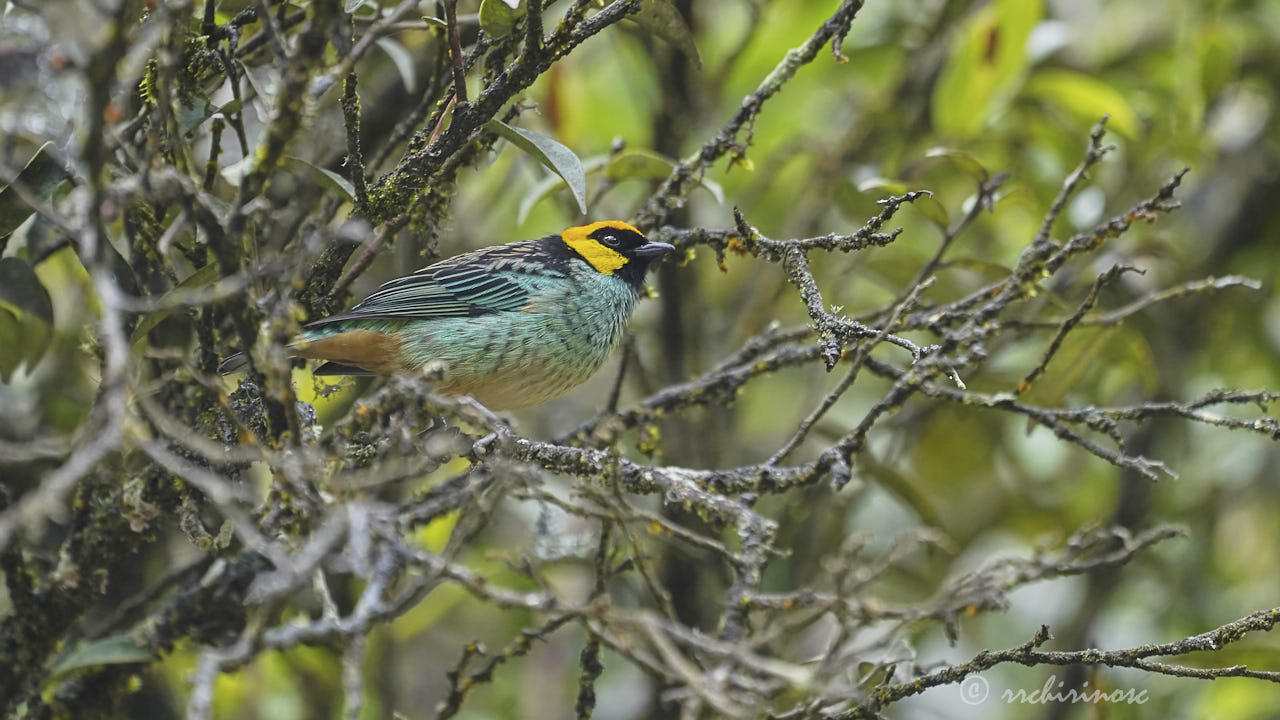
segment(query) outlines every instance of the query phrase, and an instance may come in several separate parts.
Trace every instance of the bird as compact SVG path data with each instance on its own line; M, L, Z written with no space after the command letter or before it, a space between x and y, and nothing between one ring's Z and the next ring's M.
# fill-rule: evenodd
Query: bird
M294 357L326 361L312 372L316 375L388 375L422 373L430 366L435 390L447 395L469 395L493 411L533 406L558 397L589 379L605 362L620 338L645 285L645 276L653 261L676 250L671 244L650 240L635 227L623 221L607 220L569 228L543 238L496 245L457 255L387 282L348 310L307 323L290 349ZM226 375L248 364L243 352L224 359L218 370Z

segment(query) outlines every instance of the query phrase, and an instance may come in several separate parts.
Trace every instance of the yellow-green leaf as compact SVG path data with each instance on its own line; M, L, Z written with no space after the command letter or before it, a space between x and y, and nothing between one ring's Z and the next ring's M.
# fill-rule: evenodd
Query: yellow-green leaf
M981 131L992 117L1002 110L1021 85L1027 69L1026 46L1028 35L1044 13L1042 0L997 0L975 13L960 29L934 89L932 108L933 123L938 133L967 138Z
M626 149L611 158L605 167L605 178L612 183L630 179L665 179L670 173L675 164L673 161L653 151L645 149Z
M53 309L50 297L27 261L17 257L0 258L0 381L8 382L13 372L22 365L33 367L43 355L52 337Z
M989 174L985 167L971 155L962 151L945 147L934 147L925 152L925 158L944 158L952 163L979 182L986 182L989 178Z
M53 675L59 675L78 669L106 665L141 663L150 662L155 656L150 650L142 646L128 634L108 637L83 643L76 647L72 652L57 663L53 670Z
M945 230L949 225L949 214L945 206L941 204L938 200L931 195L923 195L916 198L911 204L916 210L940 228Z
M612 183L632 179L663 180L669 176L676 164L673 160L653 151L645 149L626 149L611 158L605 168L605 178ZM709 192L719 204L724 205L724 192L719 184L703 176L698 182L700 186Z
M880 177L876 177L860 182L857 186L857 190L862 193L876 194L881 195L900 195L905 194L908 190L908 186L903 182Z
M1074 116L1084 124L1092 124L1105 114L1109 114L1108 128L1130 139L1137 137L1139 121L1135 112L1123 94L1112 86L1094 77L1073 71L1060 69L1044 69L1035 73L1028 82L1027 93L1047 103L1061 108Z
M518 20L526 14L527 9L521 0L482 0L479 10L479 20L482 30L488 35L495 38L504 36L511 32Z

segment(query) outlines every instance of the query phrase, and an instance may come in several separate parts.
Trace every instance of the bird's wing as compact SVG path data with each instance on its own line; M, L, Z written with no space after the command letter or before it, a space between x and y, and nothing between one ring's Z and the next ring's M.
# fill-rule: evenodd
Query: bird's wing
M509 278L493 274L489 268L467 264L430 266L410 275L390 281L348 311L312 322L306 327L317 327L340 321L378 318L399 319L421 319L471 317L519 309L528 301L528 289Z

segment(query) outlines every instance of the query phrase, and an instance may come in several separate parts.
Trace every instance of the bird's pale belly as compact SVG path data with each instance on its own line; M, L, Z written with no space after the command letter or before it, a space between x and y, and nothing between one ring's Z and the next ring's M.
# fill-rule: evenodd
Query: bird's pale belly
M621 332L623 315L617 319L585 317L571 313L555 313L538 317L534 321L511 323L499 327L476 320L431 321L418 328L408 325L401 332L403 354L410 368L424 368L437 360L444 365L441 379L434 383L439 391L451 394L470 394L492 410L531 406L559 396L589 379L606 361Z
M453 377L446 367L443 381L436 383L436 390L446 394L469 394L488 408L498 410L531 406L560 396L584 382L594 374L594 370L571 372L549 368L531 368L512 364L500 367L488 376Z

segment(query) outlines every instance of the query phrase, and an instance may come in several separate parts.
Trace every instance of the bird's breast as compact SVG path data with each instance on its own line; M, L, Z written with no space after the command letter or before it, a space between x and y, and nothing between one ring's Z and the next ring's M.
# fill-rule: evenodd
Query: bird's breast
M490 408L501 409L533 405L558 396L587 380L605 363L628 320L636 300L635 292L615 280L603 284L588 278L580 282L559 282L535 289L523 309L473 317L409 322L400 333L407 366L418 367L437 360L445 363L444 378L436 386L446 393L471 394Z

